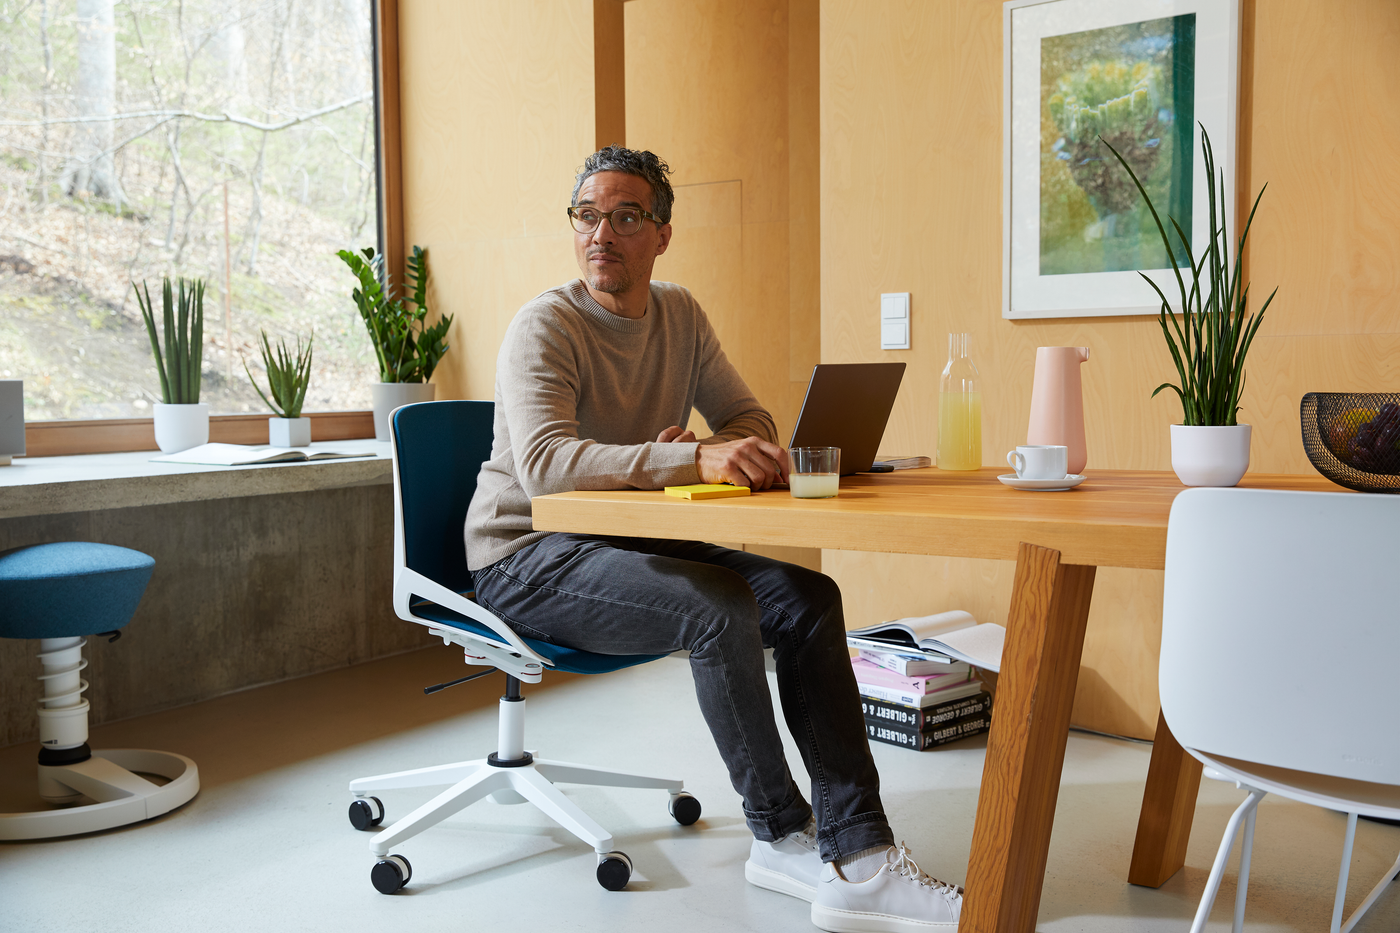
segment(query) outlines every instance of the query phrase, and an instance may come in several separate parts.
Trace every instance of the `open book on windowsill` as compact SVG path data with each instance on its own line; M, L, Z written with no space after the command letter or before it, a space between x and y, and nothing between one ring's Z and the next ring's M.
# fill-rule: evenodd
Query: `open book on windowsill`
M869 648L932 658L943 657L963 662L988 671L999 672L1006 631L1004 627L995 623L979 623L969 612L956 610L928 616L911 617L880 623L849 631L847 635L848 644L858 648Z
M372 457L376 454L370 451L356 452L265 446L251 446L217 443L209 443L182 451L151 458L153 462L164 462L227 466Z

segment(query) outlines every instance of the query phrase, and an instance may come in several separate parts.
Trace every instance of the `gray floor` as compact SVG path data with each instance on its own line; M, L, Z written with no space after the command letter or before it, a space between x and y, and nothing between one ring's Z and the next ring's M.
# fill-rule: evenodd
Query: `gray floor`
M750 843L738 805L698 714L685 661L670 659L598 678L553 676L552 686L530 689L527 745L550 757L681 776L706 808L700 824L682 829L669 820L661 792L580 787L568 793L611 831L637 867L628 891L610 894L595 884L591 851L529 807L480 803L398 848L414 865L413 884L397 897L381 897L369 884L368 838L348 826L346 782L355 777L479 756L494 748L497 676L424 698L420 686L460 675L462 668L451 649L437 648L205 702L199 705L93 730L93 747L149 747L181 752L198 761L204 788L184 809L146 824L76 839L0 846L0 929L11 931L364 930L527 930L810 931L806 904L745 885L741 869ZM1070 738L1038 928L1042 931L1186 931L1226 819L1242 796L1233 786L1205 782L1201 794L1187 867L1158 891L1128 886L1126 873L1150 746L1075 733ZM932 753L876 746L891 821L926 871L959 882L966 871L984 744L971 740ZM1272 798L1261 805L1247 924L1250 931L1326 930L1344 817ZM1348 909L1358 903L1400 849L1400 829L1363 822L1358 831ZM26 809L33 803L31 747L0 748L0 810ZM1371 911L1357 933L1400 930L1399 884ZM431 795L426 791L384 794L391 821ZM1210 930L1226 929L1234 892L1232 864Z

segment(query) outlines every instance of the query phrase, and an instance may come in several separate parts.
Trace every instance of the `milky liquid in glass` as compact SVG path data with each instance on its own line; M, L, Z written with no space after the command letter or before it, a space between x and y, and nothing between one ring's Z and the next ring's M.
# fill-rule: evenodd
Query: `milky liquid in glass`
M982 464L980 375L969 354L970 333L950 333L948 361L941 375L940 386L937 454L937 467L944 470L967 471L980 469Z
M837 496L839 492L839 473L816 473L804 474L790 473L789 478L789 488L792 496L798 498L824 498Z

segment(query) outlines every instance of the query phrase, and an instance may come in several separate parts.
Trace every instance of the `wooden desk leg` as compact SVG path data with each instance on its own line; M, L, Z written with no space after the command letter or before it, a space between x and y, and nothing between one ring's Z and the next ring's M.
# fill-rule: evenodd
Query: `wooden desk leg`
M1157 888L1173 876L1184 864L1202 772L1202 763L1184 751L1171 733L1160 712L1128 878L1129 883Z
M1035 927L1096 567L1060 564L1060 552L1022 542L1019 547L1008 628L978 804L964 905L959 928L962 933L1031 933Z

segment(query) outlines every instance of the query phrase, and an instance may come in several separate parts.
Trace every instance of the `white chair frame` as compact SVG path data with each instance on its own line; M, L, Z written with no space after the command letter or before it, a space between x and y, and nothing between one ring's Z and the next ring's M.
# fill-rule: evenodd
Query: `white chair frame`
M1400 820L1400 789L1396 794L1396 805L1391 807L1374 806L1358 808L1354 799L1334 796L1317 789L1307 790L1298 785L1305 782L1315 784L1317 780L1308 781L1309 776L1292 772L1295 783L1282 783L1239 763L1229 763L1188 748L1191 754L1204 764L1203 775L1214 780L1234 783L1248 794L1229 820L1208 878L1206 888L1191 927L1191 933L1203 933L1219 890L1227 863L1243 822L1243 832L1232 931L1238 933L1242 931L1252 855L1257 805L1271 792L1290 799L1346 813L1347 819L1329 933L1350 933L1362 917L1400 872L1400 855L1344 923L1342 919L1358 818L1359 814Z
M624 854L613 850L613 836L556 788L555 782L620 787L661 789L668 791L670 813L679 820L675 804L688 797L681 779L656 777L568 762L541 759L525 747L525 700L512 687L500 701L497 751L485 758L371 776L350 781L349 792L373 807L376 825L385 813L373 793L396 789L449 785L447 789L370 839L369 849L380 863L387 858L401 865L402 884L412 874L405 858L389 854L391 849L488 795L501 804L531 803L566 830L593 847L598 856L600 881L604 883L604 862L621 859L629 876L632 865ZM394 498L394 610L400 619L425 626L445 643L461 646L466 664L493 667L522 682L538 683L549 661L535 652L501 620L475 602L407 567L401 481L393 414L390 419ZM413 608L413 598L426 599L481 623L499 637L494 639L418 616Z
M1393 532L1400 523L1400 498L1378 495L1194 488L1174 500L1168 530L1160 683L1163 715L1179 743L1204 765L1204 776L1234 783L1248 795L1230 818L1191 929L1201 933L1210 914L1236 837L1243 831L1233 930L1242 931L1258 804L1268 793L1348 814L1330 932L1349 933L1400 871L1400 856L1344 924L1342 919L1358 815L1400 820L1400 750L1388 717L1400 704L1400 686L1391 669L1400 652L1400 632L1387 587L1357 585L1387 579L1400 555ZM1337 706L1337 682L1289 677L1316 640L1349 670L1355 695L1342 712ZM1335 610L1336 591L1349 594L1344 613Z

